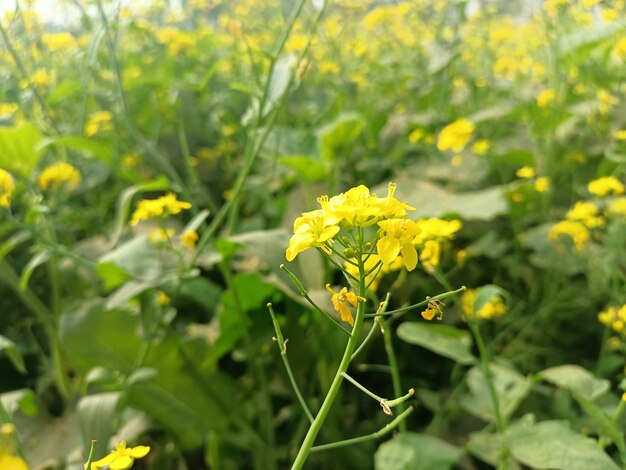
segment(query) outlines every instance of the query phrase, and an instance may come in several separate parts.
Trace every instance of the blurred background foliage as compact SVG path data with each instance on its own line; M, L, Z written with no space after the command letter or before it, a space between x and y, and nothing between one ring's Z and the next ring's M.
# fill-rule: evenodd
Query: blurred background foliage
M397 197L417 208L409 217L462 221L462 228L440 244L436 263L405 275L388 274L372 294L372 306L390 290L393 309L417 302L452 287L498 286L507 314L482 315L480 326L491 362L488 380L475 361L480 352L463 317L463 303L448 300L441 323L427 323L414 312L390 323L402 386L415 388L417 409L403 431L390 439L311 454L310 468L491 468L507 448L506 468L618 468L624 465L623 403L626 254L624 167L626 160L626 8L622 0L470 1L384 0L186 0L173 5L161 0L133 6L102 0L55 0L55 6L69 21L52 25L24 0L1 18L0 95L0 421L17 425L15 449L34 468L81 468L94 438L101 457L121 439L153 448L137 468L287 468L309 426L282 370L266 303L273 302L289 344L289 358L305 397L314 411L330 385L345 339L302 299L281 269L294 218L315 206L315 198L363 183L382 196L389 180L398 183ZM389 422L377 404L346 384L319 438L323 443L375 432ZM360 355L352 375L382 396L394 395L382 339L378 336ZM291 266L315 301L332 312L324 284L340 282L336 271L316 253L304 253ZM494 381L500 408L495 416L487 381ZM560 461L544 443L564 452Z

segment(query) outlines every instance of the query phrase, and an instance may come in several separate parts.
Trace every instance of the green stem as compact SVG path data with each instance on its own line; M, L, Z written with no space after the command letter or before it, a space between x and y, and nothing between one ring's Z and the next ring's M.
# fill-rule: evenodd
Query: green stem
M345 348L343 355L334 378L318 413L310 427L306 435L292 466L292 470L297 470L302 468L310 452L316 438L325 420L339 391L344 378L343 374L347 371L349 365L354 351L357 345L361 330L363 325L365 306L364 302L359 302L357 306L354 326ZM366 294L365 279L365 268L362 260L362 256L358 256L359 272L359 293L358 295L365 298Z
M287 357L287 340L284 339L278 320L276 317L271 303L268 303L267 306L271 316L276 334L276 338L274 338L279 348L284 365L295 393L308 419L312 423L314 419L300 391L294 376Z
M385 401L385 399L372 392L368 389L362 385L346 373L344 371L342 374L345 379L350 382L360 390L367 395L379 402L381 402Z
M399 415L393 420L378 431L368 435L336 442L317 446L311 448L311 452L326 450L351 445L372 440L377 439L387 434L400 424L404 422L408 415L413 412L414 409L411 405L409 408Z
M402 314L415 309L423 306L434 300L442 300L456 295L466 290L466 286L463 286L458 289L454 290L450 290L447 292L430 297L428 297L423 301L409 306L394 310L383 312L370 313L363 315L367 318L394 315L400 313Z
M389 364L391 371L392 384L394 393L394 396L400 396L402 389L398 365L393 345L393 342L389 322L381 318L380 318L383 335L385 350L387 354ZM406 422L401 422L399 426L401 432L406 432ZM400 404L400 411L403 411L404 406Z

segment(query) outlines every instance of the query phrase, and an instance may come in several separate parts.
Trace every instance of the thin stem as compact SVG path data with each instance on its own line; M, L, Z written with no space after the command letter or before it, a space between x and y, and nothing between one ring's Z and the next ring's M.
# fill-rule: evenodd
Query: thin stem
M344 378L350 382L360 390L367 395L379 402L381 402L385 401L385 399L372 392L368 389L362 385L346 373L344 371L342 374Z
M292 470L297 470L301 469L307 459L316 438L325 420L340 389L343 379L343 373L347 371L353 353L357 345L361 330L363 325L365 306L364 302L359 302L357 306L354 326L343 355L334 378L318 413L307 433L292 466ZM362 297L366 297L365 274L365 269L361 254L360 252L358 258L359 278L359 284L358 295ZM360 229L360 237L362 241L362 232Z
M353 361L366 345L373 335L377 328L380 328L383 332L383 326L380 322L381 318L376 318L371 328L366 337L353 354L350 361ZM380 302L379 307L376 313L380 313L385 311L388 305L391 293L387 292L386 296L384 301Z
M271 303L268 303L267 306L271 316L277 337L272 338L277 342L285 368L289 377L292 387L308 419L312 423L314 419L300 391L294 376L287 357L287 340L284 339L278 320L276 317Z
M414 408L411 406L393 420L378 431L368 435L336 442L317 446L311 448L311 452L316 452L341 447L377 439L389 433L400 424L413 412Z
M442 300L455 295L466 290L466 286L463 286L458 289L449 291L432 297L428 297L423 301L409 306L394 310L383 312L378 313L374 313L364 314L365 318L370 318L380 316L386 316L405 313L423 306L434 300Z
M391 330L388 322L381 317L377 319L381 322L381 327L383 334L384 344L386 353L387 353L389 365L391 370L392 386L393 386L394 396L400 396L402 390L398 364L397 361L393 345ZM402 432L406 432L406 423L402 422L400 425L400 429ZM401 405L401 411L405 408Z

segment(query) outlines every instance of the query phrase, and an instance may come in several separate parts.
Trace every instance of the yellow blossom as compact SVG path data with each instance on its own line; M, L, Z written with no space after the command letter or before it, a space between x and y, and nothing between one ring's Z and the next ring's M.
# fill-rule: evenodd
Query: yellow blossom
M181 243L186 247L191 250L193 250L194 249L199 238L198 234L194 231L188 230L183 233L180 237Z
M622 129L615 132L614 135L615 139L618 140L622 141L626 140L626 129Z
M44 33L41 38L42 41L48 49L53 52L60 51L66 51L77 47L77 41L70 33L66 32L62 32L58 33Z
M141 221L159 217L167 217L170 215L175 215L184 210L191 208L191 203L183 201L178 201L175 194L169 192L167 195L154 199L147 199L140 201L131 218L131 225L135 226Z
M618 308L613 306L609 307L604 311L598 312L598 320L603 324L612 328L615 332L619 333L623 332L626 325L626 305L622 305L622 306Z
M86 135L90 137L102 132L112 131L113 127L113 117L111 113L107 111L99 111L89 115L85 124L84 130Z
M291 261L300 253L312 247L322 247L338 233L340 229L338 225L338 218L321 209L314 211L303 213L301 217L297 218L294 223L294 233L291 238L286 253L286 260Z
M341 320L346 322L353 326L354 324L354 320L351 311L347 304L351 304L354 308L357 306L359 300L365 302L366 299L358 296L353 292L349 292L345 286L339 292L335 292L331 287L330 284L326 284L326 289L331 295L331 300L336 311L340 313Z
M61 162L45 168L41 173L38 179L38 186L43 190L55 190L64 186L67 190L72 191L78 187L82 180L81 175L77 168L70 164L65 162Z
M608 177L602 177L589 182L587 187L589 192L597 196L602 197L612 194L616 195L624 193L625 188L623 183L622 183L615 177L610 176Z
M420 258L426 272L432 273L439 264L441 255L441 246L440 242L433 240L427 240L424 245L420 253Z
M157 303L161 306L165 306L170 304L171 300L171 298L163 291L158 289L157 294L157 299L156 297Z
M53 81L55 77L54 73L49 71L45 69L38 69L31 76L28 80L24 80L20 82L20 87L24 89L28 88L29 84L37 89L41 92L50 86Z
M456 219L452 220L446 220L438 218L427 218L416 221L416 224L419 230L414 243L420 244L424 243L428 240L443 241L453 239L455 235L462 227L462 222Z
M588 228L596 228L604 225L604 218L598 215L598 208L594 203L585 201L577 201L573 207L566 213L566 219L568 220L581 222Z
M590 239L590 234L588 228L581 222L569 220L564 220L553 225L548 234L550 240L555 240L564 235L565 235L571 238L577 251L582 251Z
M455 152L461 152L470 140L475 129L475 125L467 119L462 118L457 120L443 128L439 135L437 143L437 147L439 151L453 150Z
M541 108L545 108L551 104L555 100L556 96L556 92L552 89L546 89L541 91L537 97L536 102L537 102L537 106Z
M534 187L536 191L541 193L545 192L549 189L550 185L550 181L549 177L543 176L536 178L536 179L534 183Z
M423 128L417 128L412 131L408 136L408 142L411 143L416 143L420 141L424 136L425 132Z
M154 244L158 244L166 241L171 239L175 233L175 229L164 229L163 228L152 230L149 234L149 241Z
M608 209L608 213L617 215L626 216L626 198L622 197L616 199L609 205Z
M10 173L0 167L0 207L8 208L10 205L12 195L15 189L15 184L13 178Z
M492 319L504 315L507 311L506 305L500 295L495 295L490 299L476 312L476 300L480 289L468 289L461 295L461 303L464 314L468 317L474 316L483 319Z
M536 173L534 168L529 166L525 166L517 170L516 175L518 177L524 179L530 179L534 177Z
M615 97L605 90L600 90L597 92L598 104L598 110L602 115L606 115L611 107L619 101Z
M472 146L471 149L474 154L481 156L485 155L489 150L491 146L490 140L486 139L479 139L481 140L477 140Z
M390 264L395 261L398 256L402 256L403 263L408 271L415 269L418 259L417 252L413 243L416 235L420 231L415 222L409 219L390 219L379 221L378 224L381 228L380 234L377 243L377 252L383 264Z
M126 447L126 441L121 441L110 454L103 458L92 463L92 468L98 469L100 468L107 467L111 470L125 470L131 468L135 459L146 457L151 448L147 446L138 446L131 448Z
M427 305L427 308L421 312L422 317L427 320L431 320L436 317L438 321L443 319L443 306L445 306L442 301L434 300L430 300Z
M614 48L614 53L619 59L623 59L626 58L626 37L624 37L617 40L617 41Z
M606 22L611 22L618 18L619 17L619 13L616 9L612 8L604 8L601 13L602 19Z
M18 105L15 103L0 103L0 116L9 116L14 114L18 109Z

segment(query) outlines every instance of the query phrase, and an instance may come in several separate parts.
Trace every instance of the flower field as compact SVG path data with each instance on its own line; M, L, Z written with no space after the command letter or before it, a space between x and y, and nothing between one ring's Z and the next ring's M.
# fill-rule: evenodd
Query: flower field
M129 5L113 0L53 0L65 24L52 23L24 0L0 19L0 470L47 469L417 469L626 469L626 185L626 3L622 0L395 0L159 0Z

